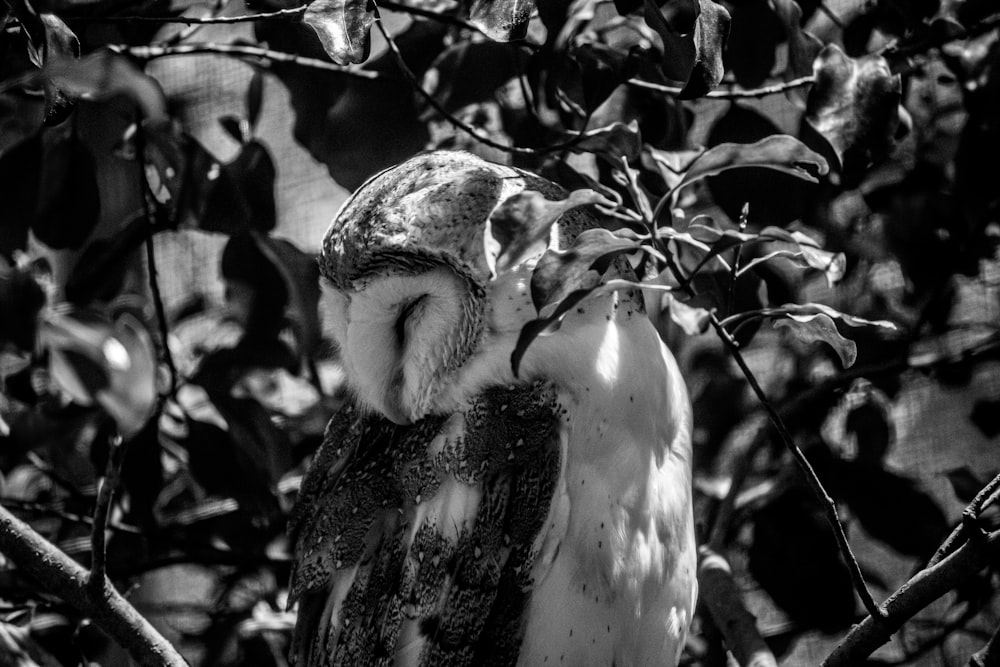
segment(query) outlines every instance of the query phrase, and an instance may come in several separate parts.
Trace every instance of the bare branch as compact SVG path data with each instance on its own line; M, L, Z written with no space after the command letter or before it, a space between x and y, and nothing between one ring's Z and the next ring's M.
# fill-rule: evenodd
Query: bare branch
M118 486L124 447L121 435L116 433L108 441L108 453L104 477L99 481L98 493L91 530L91 566L88 583L95 596L100 594L107 584L106 577L106 534L115 492Z
M141 60L150 60L165 57L188 55L219 55L266 60L326 71L330 71L371 80L382 78L378 72L364 69L354 66L343 66L322 60L250 45L206 42L188 44L168 45L156 44L147 46L109 45L109 49L117 53L124 53Z
M815 78L811 75L755 89L738 90L736 89L711 91L702 97L715 99L744 99L759 98L782 93L788 90L811 85L815 82ZM627 81L627 84L672 95L680 95L682 88L659 84L634 78Z
M186 667L187 664L177 651L110 585L104 586L99 595L93 595L88 583L88 574L86 570L41 536L25 523L11 514L6 508L0 507L0 551L26 573L48 590L67 602L80 612L92 618L111 638L128 651L130 655L138 664L151 667Z
M733 578L731 567L724 557L704 546L699 549L698 579L700 596L706 604L713 621L721 632L728 648L742 667L776 667L777 661L757 630L755 617L747 610L742 601L742 596Z
M853 627L846 637L823 663L822 667L844 667L858 664L888 640L908 620L916 613L941 596L995 561L1000 555L1000 531L994 531L981 540L968 540L959 548L936 564L919 572L889 597L882 606L884 613L880 618L869 616Z
M69 16L64 18L71 21L91 23L145 23L199 25L206 24L233 24L264 20L277 20L298 18L306 11L308 4L297 7L253 14L233 16L189 17L185 16L167 17L129 15L125 16Z

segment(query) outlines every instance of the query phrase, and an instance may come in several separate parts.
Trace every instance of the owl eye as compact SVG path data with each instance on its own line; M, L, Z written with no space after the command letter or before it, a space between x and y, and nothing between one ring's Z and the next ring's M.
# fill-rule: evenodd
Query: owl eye
M429 294L423 294L403 305L395 325L396 340L398 345L402 347L406 341L407 327L407 321L415 314L421 310L420 305L428 298Z

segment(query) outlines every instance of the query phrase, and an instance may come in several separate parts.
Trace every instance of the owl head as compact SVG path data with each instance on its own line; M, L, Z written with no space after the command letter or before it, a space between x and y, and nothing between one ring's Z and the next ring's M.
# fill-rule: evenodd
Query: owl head
M371 178L342 206L326 233L319 262L322 277L324 329L340 347L348 384L358 402L399 424L413 423L431 412L439 398L456 384L459 374L485 349L495 350L497 360L508 361L510 350L498 350L497 340L515 335L522 324L534 316L529 293L530 269L545 249L544 243L501 277L491 275L484 244L489 217L500 202L524 190L536 190L551 199L562 199L566 193L554 183L520 170L491 163L465 152L439 151L420 155ZM570 211L560 222L563 229L580 226L584 211Z

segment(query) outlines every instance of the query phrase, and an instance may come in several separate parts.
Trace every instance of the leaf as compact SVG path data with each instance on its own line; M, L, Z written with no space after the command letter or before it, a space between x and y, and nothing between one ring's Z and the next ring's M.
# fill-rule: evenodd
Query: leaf
M522 328L517 342L511 356L511 366L513 373L517 378L523 357L531 343L537 338L555 333L560 327L562 322L578 304L588 297L601 295L625 289L638 289L668 292L673 291L671 287L637 282L621 279L612 279L573 291L566 295L549 314L526 323Z
M79 248L92 233L100 217L100 198L96 175L96 166L94 157L72 129L68 127L49 130L42 135L44 145L36 206L32 219L32 230L37 238L52 249Z
M688 82L697 57L697 52L693 35L700 10L700 4L692 0L672 0L666 3L662 11L654 0L644 0L644 14L647 25L653 29L660 36L663 49L663 65L664 73L670 80Z
M774 68L776 48L785 37L782 23L766 0L754 0L747 2L734 4L731 9L732 15L732 27L726 44L725 61L741 87L747 89L759 87L766 81Z
M685 186L702 178L716 175L730 169L746 167L759 167L776 170L810 182L819 182L810 169L821 175L828 173L828 164L824 158L797 139L788 135L774 135L752 144L724 143L705 151L690 166L675 189Z
M852 366L857 359L857 347L854 341L844 338L838 331L833 321L829 316L822 314L812 315L788 315L788 319L779 319L774 322L774 328L787 328L799 340L805 343L824 342L831 346L837 354L845 368Z
M444 49L433 61L424 76L423 83L424 87L446 111L453 113L471 104L495 99L498 90L525 69L527 55L523 49L515 49L503 44L487 41L477 41L463 40ZM429 105L422 115L425 121L433 118L438 112Z
M617 121L607 126L583 132L578 140L574 142L567 148L574 153L591 152L616 166L620 166L622 157L626 158L631 162L637 160L642 150L642 143L637 120L632 120L627 124Z
M312 0L303 16L303 21L315 31L325 51L336 64L347 65L364 62L368 58L370 51L370 30L375 18L375 12L369 8L368 0Z
M63 59L48 62L42 72L58 86L70 94L79 97L83 96L97 100L109 99L118 95L125 95L141 108L145 120L164 123L168 118L165 96L158 82L138 69L125 57L107 50L98 50L79 60Z
M156 356L152 340L141 323L130 315L123 315L113 325L100 319L87 318L50 312L44 319L41 331L42 344L50 351L52 377L75 401L83 405L99 404L115 421L121 434L127 438L139 431L153 413L156 403Z
M877 54L856 59L849 58L836 44L830 44L823 49L814 62L813 70L816 81L808 96L805 119L814 129L828 141L836 153L845 172L856 172L887 156L893 147L899 123L899 105L901 97L901 81L899 75L892 73L886 60Z
M830 286L836 285L844 276L846 269L846 256L842 253L836 253L822 249L812 238L799 231L788 232L776 227L766 227L757 238L767 244L765 247L772 248L777 245L779 249L771 251L740 266L738 276L776 257L801 258L807 266L823 271Z
M703 308L691 306L670 295L668 307L671 320L679 326L687 334L693 336L703 334L708 330L710 323L710 312Z
M577 190L569 194L565 200L549 201L538 191L526 190L504 199L489 216L484 234L484 241L486 261L493 277L508 270L535 254L540 254L547 246L551 227L563 214L578 207L590 204L613 206L611 202L593 190Z
M0 267L0 336L0 350L6 349L9 342L20 350L29 351L34 349L38 314L45 303L46 296L42 288L34 278L30 272L17 268L8 269ZM0 373L0 387L3 387L3 375Z
M41 133L37 133L0 155L0 187L4 188L3 204L0 208L0 252L12 257L15 250L23 250L27 248L28 233L38 198L43 147Z
M979 476L972 472L968 466L962 466L944 472L950 484L957 499L966 505L970 504L977 495L986 485L988 479L994 475L990 474L985 477Z
M985 399L979 399L975 401L969 417L971 422L988 438L993 438L1000 434L1000 404L1000 400L996 399L991 400Z
M246 97L246 119L249 125L251 132L255 129L259 120L263 101L263 95L264 79L262 69L255 69L248 86Z
M44 55L39 61L45 63L63 59L77 60L80 56L80 43L77 37L59 17L51 13L43 13L38 16L44 25L46 41ZM66 93L49 78L46 78L44 84L46 102L44 124L51 126L62 122L73 110L74 102L67 97Z
M548 249L536 265L531 277L531 295L536 310L540 315L551 305L560 301L571 292L596 282L610 266L611 262L621 254L641 250L637 240L603 229L588 229L579 234L570 247L564 250Z
M695 63L688 80L678 97L682 99L696 99L711 91L719 84L724 74L723 53L728 35L731 18L727 9L722 5L711 0L699 0L701 11L695 24L694 41L696 52Z
M501 42L508 42L523 38L527 32L528 22L535 9L535 0L473 0L469 10L469 21L481 30L491 39Z
M804 31L801 26L802 12L796 0L768 0L783 24L788 45L787 65L783 75L785 82L811 74L813 63L823 46L822 42L810 33ZM806 94L803 88L793 88L786 92L786 97L800 108L804 108L806 103Z

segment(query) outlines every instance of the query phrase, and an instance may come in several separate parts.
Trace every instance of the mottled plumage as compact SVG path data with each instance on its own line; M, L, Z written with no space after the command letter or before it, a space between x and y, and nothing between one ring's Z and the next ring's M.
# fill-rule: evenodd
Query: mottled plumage
M490 212L507 197L528 188L556 200L566 193L546 180L456 151L421 155L373 178L342 208L326 236L321 259L327 332L339 343L354 403L335 416L305 479L291 529L297 552L290 597L300 603L293 652L300 665L674 665L683 645L694 604L694 550L690 495L690 406L675 363L646 318L638 291L605 295L584 300L556 334L537 339L524 355L518 379L512 376L509 358L522 325L535 316L529 293L531 269L545 248L491 280L484 252L484 232ZM563 246L595 221L583 210L565 213L551 236L549 246Z

